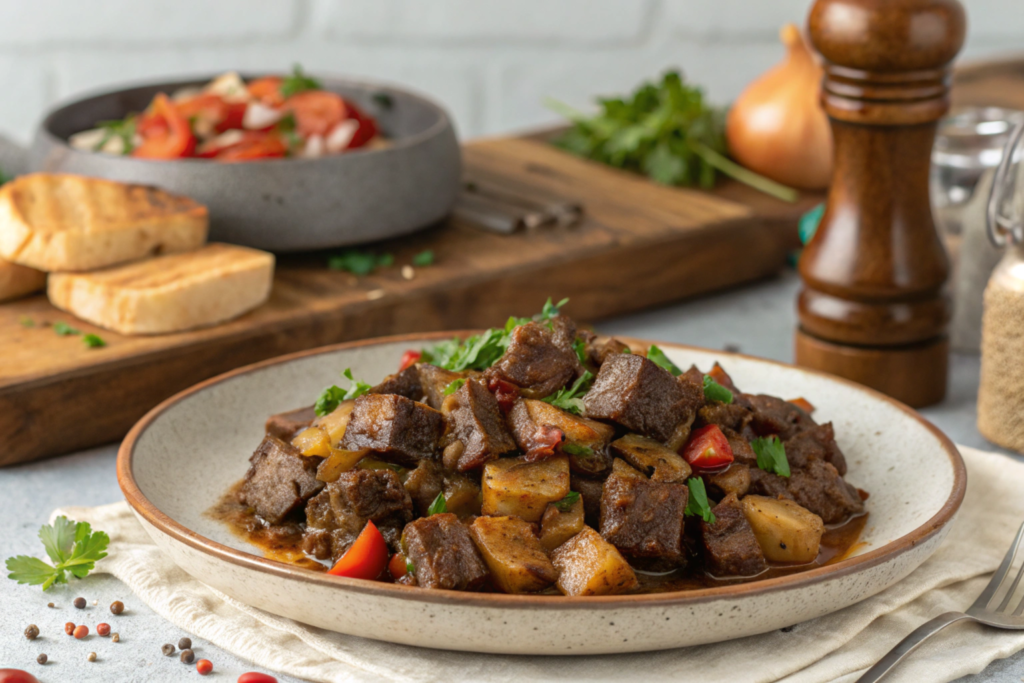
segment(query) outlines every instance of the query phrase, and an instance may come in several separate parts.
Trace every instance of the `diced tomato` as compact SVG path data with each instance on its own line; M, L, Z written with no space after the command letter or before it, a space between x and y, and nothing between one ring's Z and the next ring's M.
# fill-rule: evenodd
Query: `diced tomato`
M377 579L388 564L389 556L388 548L384 538L372 521L367 521L366 525L353 544L329 571L331 575L372 580Z
M307 137L314 135L324 136L336 125L347 117L347 110L344 100L338 95L331 92L315 90L308 90L296 94L289 98L284 103L285 110L292 112L295 117L297 130L302 136Z
M251 96L270 106L280 106L284 101L284 97L281 92L281 88L283 79L279 77L264 77L253 81L248 84L247 88Z
M218 161L229 162L247 161L268 158L279 158L287 156L288 147L276 132L249 131L242 142L232 145L217 153L213 158Z
M400 362L399 371L403 371L421 360L422 354L420 351L411 350L407 350L403 355Z
M179 114L188 119L195 118L204 120L213 128L220 124L227 116L228 105L219 95L208 93L174 102Z
M39 683L35 676L22 670L12 669L8 669L0 669L0 683Z
M719 384L734 393L739 393L739 391L731 378L721 365L716 362L711 370L707 374Z
M683 448L683 457L693 468L708 470L721 468L733 462L734 456L727 439L718 426L711 424L694 431Z
M804 398L801 397L789 400L788 403L796 406L808 414L813 413L815 409L814 405L809 402Z
M276 678L266 674L255 672L248 672L239 676L236 683L278 683Z
M139 158L158 159L174 159L190 156L196 147L196 139L192 132L187 119L179 113L175 106L165 94L161 93L155 97L152 107L152 114L163 119L167 128L165 134L160 134L154 131L153 135L144 138L144 142L134 149L132 155Z
M147 111L136 119L136 133L144 139L164 137L168 135L169 129L166 120L161 116L157 115L151 111Z
M497 377L492 377L489 381L488 388L495 396L501 409L505 412L509 412L512 408L519 397L519 387Z
M539 425L531 436L528 445L529 447L523 457L526 462L537 462L554 456L557 450L565 441L565 433L560 429L550 425Z
M361 147L368 143L371 139L377 135L378 130L375 120L350 102L346 101L345 102L349 117L358 121L359 127L349 143L346 149L353 149Z
M400 553L396 553L391 559L388 564L388 570L392 578L397 581L406 575L408 571L407 561L404 555Z
M247 106L247 102L231 102L226 104L226 112L224 117L215 129L218 133L233 129L241 129Z

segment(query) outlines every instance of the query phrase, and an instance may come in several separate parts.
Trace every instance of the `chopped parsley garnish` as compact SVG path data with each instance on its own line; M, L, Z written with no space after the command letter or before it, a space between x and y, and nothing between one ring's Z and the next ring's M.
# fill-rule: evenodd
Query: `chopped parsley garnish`
M584 374L577 379L571 387L559 389L556 393L542 399L545 402L574 414L579 415L583 414L584 406L582 396L586 394L595 375L585 370Z
M36 325L35 321L31 318L27 316L22 316L19 320L19 322L22 327L29 328L35 327Z
M107 556L106 549L109 542L109 536L102 531L92 532L90 524L83 522L74 523L63 516L58 516L52 525L43 525L38 534L53 565L34 557L26 556L11 557L6 560L6 568L10 573L7 577L21 584L40 585L44 591L55 584L68 582L66 571L78 578L83 578L93 570L96 562Z
M716 381L709 375L704 375L703 383L703 387L705 398L709 400L723 402L721 403L729 404L733 402L733 396L732 392L724 387Z
M448 512L445 495L441 492L437 496L428 508L427 513L427 517L436 514L443 514Z
M560 309L568 303L569 299L565 298L560 301L556 304L552 304L552 299L549 297L545 303L539 316L539 320L549 320L559 315L560 315Z
M135 116L129 116L122 120L115 120L101 121L96 126L104 132L103 136L93 149L93 151L102 151L109 141L115 138L121 139L122 143L122 149L121 154L126 156L131 154L134 148L134 139L136 128Z
M406 558L406 572L411 575L415 575L415 565L410 559Z
M321 417L329 414L335 410L341 402L354 399L369 392L372 386L364 382L355 380L350 369L346 369L342 375L353 383L348 390L343 390L339 387L334 385L324 390L316 401L314 408L316 415Z
M776 434L769 437L760 437L753 439L750 443L756 455L757 465L761 470L774 473L783 477L789 477L791 473L784 445Z
M295 64L293 68L293 73L282 80L280 91L282 95L286 98L301 92L309 90L317 90L322 89L322 85L320 81L305 74L300 64Z
M81 334L81 331L72 327L65 322L61 321L58 321L53 324L52 329L57 335L64 336L72 336Z
M86 334L83 338L83 343L89 348L100 348L106 346L106 342L99 336L94 334Z
M581 497L580 493L571 490L564 498L554 503L555 507L561 512L565 513L569 512L580 498Z
M435 258L434 252L431 250L425 250L415 255L412 260L412 264L419 267L426 267L434 264Z
M457 391L465 384L466 380L465 378L460 378L455 380L448 384L443 393L445 396L449 396Z
M688 516L697 516L702 518L706 522L710 524L714 524L716 520L715 515L711 512L711 508L708 500L704 483L700 477L692 477L687 480L689 491L689 497L685 513Z
M561 449L565 454L586 457L593 456L594 452L592 448L583 445L570 442L567 442L562 445Z
M576 338L573 344L574 350L581 364L587 363L588 359L586 343L582 338Z
M648 348L647 357L648 359L660 367L668 371L674 376L678 376L682 374L682 370L669 359L659 347L652 345Z
M379 255L359 250L349 249L330 257L328 261L328 267L333 270L344 271L361 276L371 274L377 267L386 267L394 264L394 256L389 253Z

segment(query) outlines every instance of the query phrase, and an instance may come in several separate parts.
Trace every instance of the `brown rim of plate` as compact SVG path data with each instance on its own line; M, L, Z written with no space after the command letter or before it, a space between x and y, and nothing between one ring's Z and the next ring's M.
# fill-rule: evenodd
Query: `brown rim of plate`
M341 587L368 595L474 607L586 609L591 608L625 608L681 604L742 597L746 595L799 588L829 578L836 578L883 563L928 540L951 521L961 504L965 493L967 473L962 458L953 443L940 430L911 408L881 393L848 380L825 373L748 355L671 343L658 343L664 347L707 352L780 366L845 384L885 402L916 420L937 438L950 459L955 478L950 495L935 515L908 534L864 554L803 572L759 581L693 590L627 595L580 597L467 592L421 588L375 581L332 576L234 549L197 534L170 518L149 501L138 487L132 472L132 456L136 442L149 426L166 410L191 395L219 383L271 366L302 358L343 350L387 343L419 342L470 335L474 331L457 331L398 335L325 346L264 360L208 379L167 399L151 410L132 428L119 447L117 462L118 481L127 502L146 521L173 539L203 553L238 566L296 580ZM651 343L632 338L619 337L628 342Z

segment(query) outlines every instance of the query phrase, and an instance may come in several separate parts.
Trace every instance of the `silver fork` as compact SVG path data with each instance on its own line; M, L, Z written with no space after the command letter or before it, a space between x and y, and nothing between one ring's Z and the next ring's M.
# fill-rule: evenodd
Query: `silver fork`
M906 637L860 678L856 683L873 683L882 679L899 663L931 636L952 624L964 620L969 620L993 627L1012 630L1024 630L1024 599L1018 602L1010 612L1010 602L1024 575L1024 565L1017 571L1003 599L995 606L989 606L994 597L1006 582L1011 568L1024 539L1024 524L1022 524L1011 547L983 592L965 613L948 612L938 616L918 628Z

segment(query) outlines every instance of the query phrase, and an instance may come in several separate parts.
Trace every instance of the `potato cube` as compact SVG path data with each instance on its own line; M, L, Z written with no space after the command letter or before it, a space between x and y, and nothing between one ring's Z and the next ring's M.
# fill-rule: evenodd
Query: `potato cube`
M637 586L637 578L631 566L613 545L604 540L599 533L589 527L584 527L582 531L557 548L552 554L552 563L560 573L556 585L563 594L571 596L620 594Z
M560 510L557 503L549 503L542 517L541 522L540 544L548 551L552 551L582 530L585 524L585 513L583 497L576 494L578 496L571 506L565 511Z
M776 562L805 563L812 562L817 556L824 529L824 524L821 518L793 501L753 495L749 495L742 500L743 512L750 525L766 559Z
M516 516L528 522L539 522L548 503L560 500L570 492L570 477L568 460L564 455L536 462L528 462L522 457L501 459L489 462L485 465L482 479L483 491L482 514L490 516Z
M614 428L609 425L572 414L543 401L530 399L525 399L516 402L508 418L517 443L524 452L530 452L535 446L535 435L549 427L556 427L566 436L561 450L569 455L571 468L575 471L595 475L603 475L611 466L611 458L607 451L608 442L614 435Z
M610 444L617 454L656 482L675 483L682 483L691 475L691 467L682 457L658 441L635 434L628 434Z
M558 574L534 533L532 525L516 517L477 517L470 527L470 534L489 568L495 584L506 593L523 593L540 591L555 582Z
M450 473L445 476L443 489L446 501L447 510L461 518L473 515L479 515L481 511L481 491L480 486L467 477L459 474Z
M350 420L355 404L355 400L347 400L340 403L336 409L327 415L316 419L314 425L319 427L325 431L329 436L331 445L336 447L341 441L344 436L345 432Z

